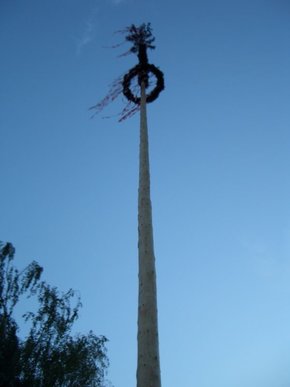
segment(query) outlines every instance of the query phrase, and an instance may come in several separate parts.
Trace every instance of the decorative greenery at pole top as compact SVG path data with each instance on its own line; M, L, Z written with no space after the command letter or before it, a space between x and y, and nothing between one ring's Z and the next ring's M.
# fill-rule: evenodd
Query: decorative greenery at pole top
M103 110L103 108L116 99L122 93L127 98L128 103L120 114L120 118L119 121L122 121L129 117L130 117L140 110L141 97L140 94L140 88L143 82L146 90L146 102L148 103L153 102L164 88L164 77L162 71L152 64L148 63L147 49L155 49L155 45L153 45L155 38L152 34L151 23L142 23L139 27L133 24L125 29L117 32L125 34L125 41L132 43L132 47L125 53L120 56L124 56L131 53L137 54L139 60L138 64L129 70L126 74L121 76L113 82L109 93L98 103L90 108L96 110L94 115ZM120 45L114 46L115 47L119 47Z
M151 44L154 42L155 38L153 37L150 23L143 23L140 27L136 27L134 24L127 28L128 35L126 36L126 40L132 42L133 46L130 51L138 54L139 64L132 68L123 78L123 93L127 99L137 105L140 105L141 98L132 92L131 87L131 83L134 78L138 76L138 83L140 87L143 82L146 89L149 87L149 79L150 75L154 75L156 79L156 83L152 90L146 96L146 102L153 102L158 97L160 92L164 89L164 77L162 72L154 65L148 63L147 48L155 49L155 46Z
M136 53L139 51L139 47L142 45L146 46L146 48L155 49L155 46L151 44L155 41L155 37L152 34L152 32L151 23L144 23L137 27L133 24L129 27L128 26L126 30L128 33L127 37L126 35L126 40L133 43L133 47L130 50L131 52Z

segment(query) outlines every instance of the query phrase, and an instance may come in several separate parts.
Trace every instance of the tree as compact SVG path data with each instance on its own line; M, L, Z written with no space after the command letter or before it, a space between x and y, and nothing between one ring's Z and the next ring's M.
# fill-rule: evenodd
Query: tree
M77 318L81 302L72 289L61 295L56 287L52 287L45 282L41 281L42 267L34 261L20 272L13 265L15 250L11 243L4 244L0 242L0 387L18 386L25 387L77 387L81 386L100 387L104 385L104 379L108 363L105 344L108 340L103 336L97 337L91 330L87 335L81 334L71 336L71 329ZM38 304L37 312L28 312L23 315L26 322L30 322L29 332L25 340L17 336L18 326L14 318L14 310L21 296L34 297Z

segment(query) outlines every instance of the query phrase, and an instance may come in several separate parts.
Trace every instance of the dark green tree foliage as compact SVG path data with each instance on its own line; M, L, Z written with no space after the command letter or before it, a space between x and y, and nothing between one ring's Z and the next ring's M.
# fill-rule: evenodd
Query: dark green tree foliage
M60 294L57 288L49 286L46 282L40 280L43 269L34 261L20 273L13 265L15 250L9 242L5 246L0 242L0 387L20 386L24 387L78 387L82 386L99 387L103 386L105 373L108 366L105 344L107 340L103 335L98 337L91 331L86 335L79 334L75 336L71 336L71 329L78 316L78 312L81 305L73 290ZM38 302L38 310L34 312L28 312L23 316L26 322L30 323L30 330L24 341L17 336L18 326L13 315L14 309L22 295L29 297L35 297ZM70 305L75 302L74 306Z

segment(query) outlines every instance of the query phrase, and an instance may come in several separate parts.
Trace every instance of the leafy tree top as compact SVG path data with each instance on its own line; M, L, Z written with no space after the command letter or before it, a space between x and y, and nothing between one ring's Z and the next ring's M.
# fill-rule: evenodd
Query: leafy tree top
M57 288L48 285L45 281L41 281L42 268L34 261L20 272L14 267L13 262L15 250L11 243L4 244L0 242L0 387L103 387L105 382L105 374L109 363L107 358L105 344L107 340L104 336L96 336L91 330L87 335L83 334L71 335L71 329L78 316L78 312L81 305L79 298L75 296L75 292L71 289L64 293L60 293ZM23 315L26 322L30 322L30 328L27 336L24 340L17 335L18 325L14 317L14 309L22 296L34 297L38 305L37 312L28 312Z

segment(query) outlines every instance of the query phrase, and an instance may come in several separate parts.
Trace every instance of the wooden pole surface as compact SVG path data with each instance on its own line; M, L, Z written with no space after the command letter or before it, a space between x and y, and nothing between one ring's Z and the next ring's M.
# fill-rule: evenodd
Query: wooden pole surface
M150 194L150 176L147 121L146 106L146 94L144 82L141 87L140 134L139 173L138 208L138 242L139 264L139 287L138 310L138 353L137 376L137 387L161 387L161 381L159 351L157 304L156 278L152 218L152 214Z

